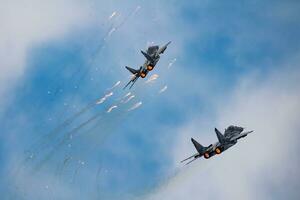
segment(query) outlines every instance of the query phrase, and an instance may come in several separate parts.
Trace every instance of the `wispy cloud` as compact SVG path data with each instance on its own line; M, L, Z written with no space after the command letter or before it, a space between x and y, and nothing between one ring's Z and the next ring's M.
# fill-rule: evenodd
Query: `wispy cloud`
M81 27L88 22L89 9L87 4L77 2L63 1L40 2L35 0L23 2L15 1L2 1L0 10L1 14L1 19L0 50L1 69L0 80L0 96L4 95L4 92L12 88L17 80L22 78L25 72L27 64L29 51L36 45L38 45L46 41L53 40ZM1 98L2 102L5 98Z

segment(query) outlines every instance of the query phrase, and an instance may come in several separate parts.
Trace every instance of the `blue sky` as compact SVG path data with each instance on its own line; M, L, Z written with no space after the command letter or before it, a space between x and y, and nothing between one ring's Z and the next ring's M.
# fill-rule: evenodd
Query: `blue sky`
M1 69L0 82L1 110L0 172L3 178L0 182L0 190L4 199L176 199L201 197L207 199L281 199L285 197L298 200L299 160L296 151L299 141L297 120L300 114L299 71L299 3L292 1L189 1L150 1L88 1L21 2L4 0L0 17L3 22L3 32L0 36L0 60ZM213 133L214 126L222 129L231 124L245 126L256 131L223 155L208 161L202 160L188 167L180 165L180 160L194 153L189 137L193 137L206 146L217 139ZM130 95L123 98L130 90L121 90L130 77L125 65L137 68L145 61L140 51L152 43L161 45L172 41L151 75L158 75L157 79L149 83L145 80L138 80ZM103 104L94 104L111 91L113 96L107 96ZM141 106L134 110L127 111L140 102ZM129 102L123 103L131 95L135 95ZM118 106L110 112L106 112L113 106ZM158 93L166 85L166 91Z

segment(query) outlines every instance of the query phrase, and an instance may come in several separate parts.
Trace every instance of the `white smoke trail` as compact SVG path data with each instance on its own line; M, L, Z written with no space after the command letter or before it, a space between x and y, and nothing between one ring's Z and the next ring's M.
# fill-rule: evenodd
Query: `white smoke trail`
M109 37L113 34L112 33L116 31L116 28L114 26L109 32L107 36L108 37Z
M130 94L131 96L131 92L129 92L122 98L125 98L129 96Z
M96 104L101 104L109 97L113 95L113 92L111 92L107 94L103 97L97 101L96 100Z
M160 94L166 91L168 87L166 84L164 87L159 90L159 94Z
M126 103L124 102L128 99L125 99L131 95L131 92L128 92L127 94L117 100L121 102L122 103Z
M130 97L135 95L131 95L131 92L129 92L124 96L122 97L118 100L122 100L119 102L123 103L127 103L127 102L131 100L129 98L133 99L132 98L134 97Z
M140 10L141 6L137 6L132 15L134 15Z
M117 81L112 87L107 89L107 90L111 90L120 85L121 81Z
M135 98L135 95L131 95L128 99L123 102L124 104L129 102L131 99Z
M176 62L177 59L175 57L168 65L168 69L170 69L172 65Z
M109 17L108 19L111 20L117 13L115 10Z
M136 109L142 105L142 102L139 102L135 104L130 108L129 107L128 111L131 111Z
M115 105L113 106L111 106L107 111L107 113L109 113L114 109L118 107Z
M154 74L151 76L150 77L145 83L147 84L156 80L159 76L156 74Z

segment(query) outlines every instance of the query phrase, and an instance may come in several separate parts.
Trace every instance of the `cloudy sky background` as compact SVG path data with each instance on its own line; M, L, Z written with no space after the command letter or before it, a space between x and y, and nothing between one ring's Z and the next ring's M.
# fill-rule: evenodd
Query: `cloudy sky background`
M0 116L1 126L0 159L0 191L3 199L187 199L200 198L208 199L299 199L299 158L297 154L299 142L300 92L300 46L299 3L295 1L192 1L188 3L176 1L55 1L2 1L0 3ZM232 124L256 131L225 153L208 160L200 159L188 166L182 166L179 161L195 152L190 140L191 136L205 146L217 141L213 130L215 126L221 130ZM152 43L163 44L169 41L173 41L151 75L158 74L157 79L149 83L139 79L132 91L133 98L124 104L124 97L128 92L121 89L129 78L129 74L124 68L125 64L136 69L145 60L139 52ZM111 92L102 104L94 103ZM119 86L111 87L120 80ZM167 88L163 93L159 92L162 88ZM137 109L130 109L139 104ZM75 114L84 110L81 115Z

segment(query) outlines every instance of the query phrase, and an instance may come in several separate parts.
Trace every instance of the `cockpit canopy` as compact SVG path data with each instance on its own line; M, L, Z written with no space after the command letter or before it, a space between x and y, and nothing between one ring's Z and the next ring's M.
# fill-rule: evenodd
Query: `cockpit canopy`
M230 126L226 129L225 130L224 136L226 137L233 134L234 133L238 132L239 135L244 129L244 128L236 126L230 125L232 126Z
M147 54L151 55L155 53L157 50L158 52L159 46L150 46L149 48L148 46L147 53Z
M230 126L225 130L232 131L243 131L243 128L241 127L230 125L232 126Z

